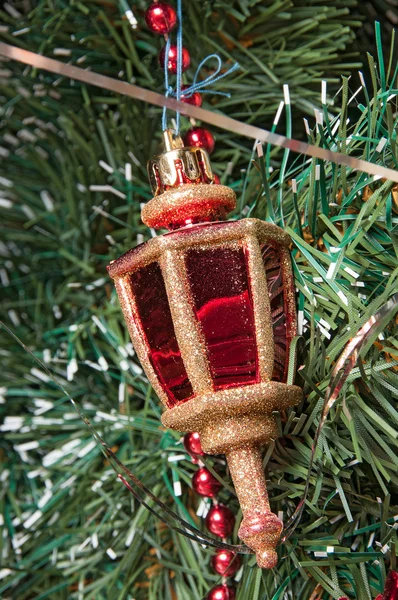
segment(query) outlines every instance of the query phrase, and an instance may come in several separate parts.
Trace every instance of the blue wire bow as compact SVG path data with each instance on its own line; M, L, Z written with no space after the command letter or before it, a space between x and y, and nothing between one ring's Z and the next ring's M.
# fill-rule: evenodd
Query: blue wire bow
M209 55L199 64L194 77L193 84L182 91L181 87L182 71L182 1L178 0L177 5L178 26L177 37L177 74L176 89L174 90L169 84L168 62L171 43L170 36L167 40L165 50L164 68L165 88L165 97L174 97L179 101L182 95L186 98L190 98L195 92L211 93L227 97L230 97L230 93L205 89L217 82L221 79L229 75L238 69L240 65L236 63L224 73L220 73L222 66L221 58L216 54ZM216 71L201 81L197 82L201 69L208 60L213 58L217 60L218 64ZM164 106L162 118L162 130L167 129L167 108ZM180 113L176 112L176 134L178 135L180 127Z
M195 92L200 91L207 93L210 92L204 88L206 88L234 72L240 67L239 63L235 63L232 67L225 72L219 75L222 67L222 62L220 57L216 54L210 54L201 62L196 71L192 85L183 90L183 97L191 97ZM197 79L202 68L207 61L213 58L217 59L218 65L216 71L201 81L197 82ZM227 97L231 97L231 93L211 90L212 93Z

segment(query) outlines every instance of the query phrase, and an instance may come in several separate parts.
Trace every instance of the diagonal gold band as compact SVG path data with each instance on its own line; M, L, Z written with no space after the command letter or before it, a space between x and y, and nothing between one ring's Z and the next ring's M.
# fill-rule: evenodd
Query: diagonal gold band
M236 133L274 146L286 148L294 152L348 166L359 171L378 176L398 183L398 171L360 159L312 145L271 132L264 129L249 125L221 114L180 102L172 98L167 98L163 95L149 90L77 67L28 51L0 42L0 54L14 60L70 78L140 100L161 107L165 106L169 109L182 112L186 115L213 125L222 129L232 131Z

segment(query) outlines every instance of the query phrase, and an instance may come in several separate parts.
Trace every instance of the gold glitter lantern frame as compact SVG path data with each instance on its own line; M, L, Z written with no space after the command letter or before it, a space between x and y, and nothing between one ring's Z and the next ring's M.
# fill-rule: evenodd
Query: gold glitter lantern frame
M299 403L303 393L299 387L272 380L274 368L274 336L269 292L262 254L263 247L271 247L278 253L284 291L284 309L286 313L286 338L289 342L296 334L296 314L292 271L288 248L291 238L279 228L256 219L244 219L239 221L210 223L189 226L152 239L112 262L108 268L110 276L114 279L124 316L137 354L155 391L167 408L162 417L164 426L183 432L198 431L204 451L211 454L225 454L243 514L238 536L256 552L258 565L264 568L274 567L277 562L276 548L283 526L282 522L271 512L262 464L261 447L277 437L277 428L273 412ZM210 249L229 251L244 250L255 333L257 382L216 389L206 338L196 311L187 265L187 253L206 251ZM183 148L180 138L173 139L169 132L165 132L166 152L150 161L148 168L155 197L143 208L142 219L149 226L154 227L186 224L214 220L235 207L235 194L230 188L212 183L213 176L207 154L203 149ZM137 301L137 294L131 283L131 277L152 265L160 267L175 334L184 367L192 389L190 397L172 403L154 362Z

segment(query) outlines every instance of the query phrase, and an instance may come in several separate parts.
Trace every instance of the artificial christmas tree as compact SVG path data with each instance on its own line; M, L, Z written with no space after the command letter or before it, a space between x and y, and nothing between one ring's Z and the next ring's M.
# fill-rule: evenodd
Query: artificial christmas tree
M161 525L121 487L84 424L68 405L69 401L13 339L2 331L1 423L3 540L0 576L0 594L6 598L199 598L237 588L237 598L267 599L290 594L295 598L374 598L383 591L387 572L395 567L396 463L396 335L393 320L364 348L363 361L355 366L323 429L309 482L309 492L301 520L282 548L280 565L269 574L256 568L253 559L242 556L243 569L234 585L223 585L208 565L215 553ZM8 61L1 62L2 91L1 198L3 318L64 385L122 461L159 497L187 520L204 529L197 515L198 497L189 491L194 467L183 451L180 435L159 428L159 408L126 335L112 287L106 280L105 265L149 236L139 217L140 205L151 198L145 171L146 158L156 154L160 116L158 109ZM225 131L213 130L217 143L211 160L223 184L230 183L239 198L233 218L243 215L275 223L289 232L298 303L300 380L307 400L277 418L278 438L263 458L274 512L290 516L303 496L312 444L333 365L349 340L396 291L396 185L323 161L289 157L287 152L265 147L263 156L252 155L252 142ZM320 81L324 73L330 95L359 58L343 55L358 22L354 2L296 3L187 3L184 16L193 66L215 49L242 67L216 88L231 93L231 98L216 98L216 108L238 119L270 128L283 94L282 84L289 83L292 100L275 131L289 134L292 107L295 137L303 135L299 115L312 119L313 106L320 109L315 128L307 128L310 142L396 169L395 61L388 56L389 40L385 41L385 61L378 55L379 75L371 61L364 89L354 99L347 80L334 104L320 94ZM137 29L124 19L125 5L90 3L56 4L7 2L1 13L2 41L154 89L161 89L163 73L157 66L159 44L143 25L147 2L132 5ZM241 521L225 465L217 458L205 458L207 468L224 482L217 498ZM295 369L286 375L291 384Z

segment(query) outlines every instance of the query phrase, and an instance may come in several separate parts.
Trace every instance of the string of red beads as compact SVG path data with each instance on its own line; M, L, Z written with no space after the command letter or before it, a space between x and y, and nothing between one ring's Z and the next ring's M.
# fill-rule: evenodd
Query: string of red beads
M162 2L154 2L147 10L145 14L145 18L148 28L154 33L164 35L167 41L168 35L176 25L177 21L177 16L176 12L169 4ZM213 152L215 144L214 137L210 131L205 128L194 126L185 133L184 140L185 145L205 148L210 155ZM177 45L171 44L169 50L167 64L167 68L170 73L176 74L178 57ZM194 92L188 96L181 95L181 101L195 106L200 107L202 103L202 98L200 92ZM181 67L183 73L189 68L191 62L191 58L187 48L182 47L181 60ZM159 54L158 58L160 66L164 69L166 48L164 46ZM183 91L190 86L184 84L181 89Z
M199 463L199 468L194 474L192 480L192 485L195 492L200 495L205 497L212 498L214 503L207 514L205 522L208 530L214 535L224 539L228 537L232 534L235 523L235 517L230 509L214 500L221 488L221 484L212 474L208 469L200 464L200 457L204 455L200 442L200 438L198 432L193 432L185 435L184 440L184 445L186 450L190 455L194 463ZM231 551L223 549L217 549L215 554L211 560L211 565L214 571L223 577L231 577L236 574L241 565L240 557ZM207 596L207 600L235 600L236 596L235 588L227 583L223 583L212 588Z

